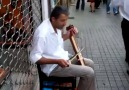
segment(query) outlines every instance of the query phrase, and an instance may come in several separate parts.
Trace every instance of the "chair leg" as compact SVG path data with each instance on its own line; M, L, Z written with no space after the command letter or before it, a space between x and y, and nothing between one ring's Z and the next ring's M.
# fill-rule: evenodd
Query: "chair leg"
M73 80L72 83L72 90L76 90L76 80Z

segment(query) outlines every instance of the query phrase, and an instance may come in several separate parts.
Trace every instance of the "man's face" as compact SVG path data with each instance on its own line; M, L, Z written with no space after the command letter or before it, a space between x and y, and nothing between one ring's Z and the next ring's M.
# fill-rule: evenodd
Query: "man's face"
M68 15L62 14L58 17L60 18L55 19L54 17L52 18L54 23L55 27L59 29L63 29L63 28L66 24L68 19Z

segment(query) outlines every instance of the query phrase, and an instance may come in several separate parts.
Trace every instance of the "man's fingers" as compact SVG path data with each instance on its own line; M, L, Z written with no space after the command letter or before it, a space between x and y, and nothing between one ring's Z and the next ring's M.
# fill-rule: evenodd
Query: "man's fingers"
M64 62L66 67L70 66L68 65L70 64L66 61Z
M64 68L69 66L69 63L67 61L63 61L61 67Z
M76 27L74 27L73 30L75 33L75 34L79 32L78 31Z
M70 32L73 36L75 33L74 29L71 29Z
M77 28L73 27L75 28L71 28L69 31L73 34L77 34L78 32Z
M78 29L75 27L74 26L74 30L77 34L78 33Z

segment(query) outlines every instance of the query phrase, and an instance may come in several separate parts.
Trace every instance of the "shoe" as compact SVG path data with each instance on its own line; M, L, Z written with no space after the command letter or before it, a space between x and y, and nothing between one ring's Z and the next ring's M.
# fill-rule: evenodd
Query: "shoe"
M95 10L91 11L94 12L95 12Z
M129 70L127 70L127 74L129 75Z
M101 9L98 7L96 7L96 9Z
M128 63L129 63L129 58L125 58L125 62Z
M129 67L129 61L126 61L126 62Z
M83 11L84 11L84 9L80 9Z
M92 12L92 10L88 11L91 12Z
M128 62L126 58L125 61L126 62Z
M78 10L80 9L76 7L76 10Z
M117 15L119 13L114 13L114 15Z
M110 14L110 11L108 11L107 14Z
M77 12L79 9L76 9Z
M88 12L95 12L95 10L91 10Z

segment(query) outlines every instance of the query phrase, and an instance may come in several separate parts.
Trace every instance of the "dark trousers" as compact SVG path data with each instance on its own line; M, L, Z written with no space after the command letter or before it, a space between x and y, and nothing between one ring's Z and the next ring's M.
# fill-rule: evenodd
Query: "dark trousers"
M123 19L122 23L121 21L122 34L125 47L126 54L125 58L126 57L125 59L128 64L129 64L129 21L125 19Z
M81 0L82 2L81 5L81 10L84 10L85 6L85 0ZM76 7L76 9L79 9L80 5L80 0L78 0L77 0Z
M104 5L107 1L108 0L102 0L102 1Z
M95 0L95 8L98 8L100 6L101 0Z

